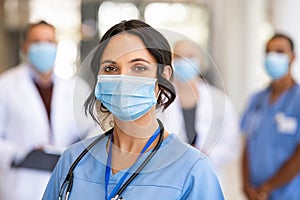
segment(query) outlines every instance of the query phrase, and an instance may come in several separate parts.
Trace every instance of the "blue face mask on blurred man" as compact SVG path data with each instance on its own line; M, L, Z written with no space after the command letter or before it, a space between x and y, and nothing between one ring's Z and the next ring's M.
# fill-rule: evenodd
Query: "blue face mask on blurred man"
M180 58L174 60L174 67L175 75L176 79L182 82L187 82L193 79L199 75L200 73L200 64L197 59L192 58L188 58L184 59Z
M53 69L56 57L57 48L55 44L54 43L46 42L41 42L37 43L34 43L30 45L28 53L28 60L37 71L42 73L46 73Z
M289 64L290 60L288 55L281 53L274 52L270 52L266 55L265 62L265 68L270 77L275 80L280 78L287 74L289 69Z

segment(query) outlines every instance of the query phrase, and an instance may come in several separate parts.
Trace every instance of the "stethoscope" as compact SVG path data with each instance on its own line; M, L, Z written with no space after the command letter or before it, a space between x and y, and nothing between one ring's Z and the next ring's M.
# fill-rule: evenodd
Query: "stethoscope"
M71 166L68 171L68 173L60 189L59 194L59 200L68 200L69 198L70 193L72 189L74 179L74 175L73 172L77 165L84 156L99 142L106 137L110 136L113 132L113 128L100 136L95 140L87 147L86 147L76 159ZM160 128L159 137L158 143L156 145L138 168L128 179L116 193L114 197L110 200L118 200L122 199L121 195L126 188L139 174L142 170L148 163L155 154L160 147L162 143L164 134L164 127L161 121L157 119ZM63 197L64 193L65 195L63 199Z

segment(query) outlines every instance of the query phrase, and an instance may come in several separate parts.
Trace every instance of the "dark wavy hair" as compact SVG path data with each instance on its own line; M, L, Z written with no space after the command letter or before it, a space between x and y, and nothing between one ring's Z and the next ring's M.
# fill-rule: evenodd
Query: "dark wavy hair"
M93 76L93 89L91 93L85 103L85 114L89 113L96 122L101 125L99 118L97 115L97 108L102 114L107 112L107 118L110 113L102 104L98 104L99 102L96 98L94 92L97 81L97 76L99 71L100 63L101 58L104 50L112 37L118 34L125 32L136 36L140 38L151 55L156 59L157 63L157 75L158 85L160 92L157 102L157 108L162 108L164 111L174 100L176 96L174 87L169 80L165 79L162 75L164 71L164 66L172 66L172 55L170 46L168 42L164 36L159 32L146 23L140 20L130 20L128 21L123 21L117 24L112 27L104 34L99 43L93 57L90 65ZM172 73L171 79L173 76L173 71Z

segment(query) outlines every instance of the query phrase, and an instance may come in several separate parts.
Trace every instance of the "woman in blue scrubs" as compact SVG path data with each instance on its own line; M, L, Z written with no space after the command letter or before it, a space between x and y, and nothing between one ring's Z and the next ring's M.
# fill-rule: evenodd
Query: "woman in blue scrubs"
M247 139L243 159L243 181L244 191L249 200L281 200L285 199L292 200L300 200L300 128L299 124L300 120L300 88L291 75L291 65L295 58L293 41L285 35L277 34L267 42L266 48L265 69L272 79L271 84L265 89L254 95L250 101L249 105L242 118L241 123L241 127Z
M171 66L172 54L167 40L157 31L144 22L137 20L131 20L118 23L105 33L98 46L91 63L91 69L94 77L94 90L90 95L85 105L86 111L90 113L97 123L104 129L109 128L106 134L86 140L74 145L63 154L52 175L43 197L44 200L64 199L113 200L119 199L128 200L158 200L173 199L182 200L186 199L193 200L218 200L224 199L219 183L208 159L196 149L184 143L173 134L165 131L161 122L156 119L156 108L166 109L176 97L173 86L169 81L172 76L173 70Z

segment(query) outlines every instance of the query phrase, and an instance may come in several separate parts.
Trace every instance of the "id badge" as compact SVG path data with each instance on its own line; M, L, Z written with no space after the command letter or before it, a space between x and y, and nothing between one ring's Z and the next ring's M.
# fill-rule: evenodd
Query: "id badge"
M275 119L277 123L277 128L278 132L282 134L293 135L296 133L297 126L298 124L298 120L294 117L287 116L283 113L281 112L276 114Z

